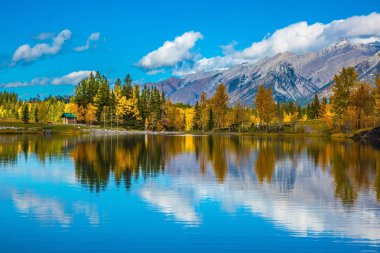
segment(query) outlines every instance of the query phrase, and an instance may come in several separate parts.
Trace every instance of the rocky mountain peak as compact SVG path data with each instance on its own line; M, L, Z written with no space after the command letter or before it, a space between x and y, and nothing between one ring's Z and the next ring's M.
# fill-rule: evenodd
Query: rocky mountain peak
M260 84L272 88L274 96L278 99L283 100L293 100L297 102L302 103L313 97L317 93L324 92L331 85L333 77L336 74L344 67L352 66L357 68L361 78L366 81L373 82L375 75L380 71L380 57L377 55L380 49L380 43L376 42L365 44L353 43L347 40L344 40L333 44L317 52L300 55L289 52L280 53L272 57L268 57L261 60L254 64L240 64L226 70L207 72L199 72L180 78L162 81L151 85L164 90L169 97L175 102L194 103L198 99L202 91L212 94L218 83L223 82L226 86L229 93L231 104L241 101L245 104L251 104Z

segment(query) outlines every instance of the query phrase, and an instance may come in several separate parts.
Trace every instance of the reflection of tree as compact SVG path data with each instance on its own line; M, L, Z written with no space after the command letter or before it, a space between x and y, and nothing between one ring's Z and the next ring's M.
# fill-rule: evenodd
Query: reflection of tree
M1 142L0 147L0 162L17 162L17 154L23 154L26 161L28 159L28 155L32 153L36 155L41 162L45 162L47 158L56 157L62 157L64 154L64 150L68 148L67 142L64 142L68 139L65 137L58 137L50 138L45 136L35 135L26 136L22 135L16 135L12 136L1 136L0 138Z
M345 204L353 204L357 197L358 191L363 190L368 190L373 183L377 193L379 192L376 187L376 176L376 169L379 152L369 145L365 145L353 142L335 142L323 140L316 141L310 143L307 147L309 158L315 160L313 161L323 169L330 168L335 184L335 193Z
M378 153L376 156L376 172L374 185L376 194L377 200L378 201L380 202L380 156Z
M353 203L357 196L357 192L362 189L364 190L368 190L371 184L371 180L375 178L376 170L376 158L380 153L369 146L356 143L347 143L343 144L337 143L332 143L333 147L332 154L330 159L331 163L331 172L336 184L336 195L342 199L346 203Z
M259 182L262 183L267 179L269 183L272 179L272 175L275 168L276 162L276 153L274 148L271 144L276 142L266 139L263 140L259 140L258 143L258 156L256 160L255 167L256 174Z
M10 139L2 140L0 147L0 164L11 163L15 163L17 160L17 156L20 151L19 146L20 145L14 145L18 142L16 142L16 138L8 138Z
M72 154L75 164L75 170L76 176L82 185L87 185L92 191L94 188L98 191L105 188L108 182L110 174L111 162L110 164L111 159L108 157L107 153L111 153L107 148L107 152L102 151L106 148L101 141L92 141L90 142L81 142L76 144Z
M124 183L126 190L130 188L135 180L155 176L163 172L167 165L176 155L188 153L195 155L199 165L199 173L206 175L207 171L211 170L217 182L223 183L228 173L242 174L242 168L249 167L254 163L254 171L259 182L271 181L274 176L276 181L280 181L283 189L291 189L295 181L296 173L288 169L276 170L276 163L283 161L291 164L291 170L296 170L301 157L307 156L308 160L314 163L315 167L306 169L320 168L330 174L335 184L335 195L345 203L354 203L360 191L374 189L380 202L380 152L371 146L352 142L342 142L332 141L320 138L312 139L282 138L283 137L264 138L245 136L165 136L143 135L130 135L126 136L74 137L50 136L0 136L0 164L7 163L14 163L19 159L28 159L32 153L39 161L44 162L48 159L63 157L70 153L74 162L76 177L81 184L92 190L99 191L105 188L112 177L118 186Z

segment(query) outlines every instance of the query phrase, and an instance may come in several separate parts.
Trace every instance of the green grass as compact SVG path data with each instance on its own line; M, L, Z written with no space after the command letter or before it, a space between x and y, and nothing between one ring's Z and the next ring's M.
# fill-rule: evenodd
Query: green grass
M42 123L24 123L20 121L14 120L0 120L0 134L41 134L46 131L50 131L55 134L80 134L88 132L89 127L81 125L65 125L58 123L40 124Z

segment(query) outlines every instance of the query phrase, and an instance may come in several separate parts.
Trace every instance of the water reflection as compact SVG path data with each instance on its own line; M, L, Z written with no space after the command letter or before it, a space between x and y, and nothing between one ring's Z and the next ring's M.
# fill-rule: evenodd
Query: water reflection
M56 197L43 196L32 192L33 191L21 192L14 191L12 194L12 198L14 205L18 212L29 216L34 217L45 224L51 224L55 222L59 224L63 227L67 227L73 222L74 216L73 214L82 214L86 216L90 224L95 225L99 224L99 216L96 205L84 202L78 201L74 201L70 207L66 205Z
M114 184L119 188L134 192L154 209L183 224L194 225L202 225L202 214L198 207L210 200L220 203L225 212L233 213L242 208L253 214L258 215L298 235L318 234L324 232L351 237L379 241L380 237L380 151L372 146L353 142L333 141L325 139L275 138L256 138L248 136L166 136L132 135L123 137L119 136L79 137L72 138L60 137L43 138L35 136L28 137L13 136L1 137L0 156L1 168L27 161L32 155L42 164L48 161L60 161L69 157L73 164L74 179L82 186L93 192L101 194ZM22 192L15 190L12 194L15 207L22 213L30 213L41 220L53 220L62 225L70 224L73 218L69 212L83 213L91 224L99 224L99 214L95 206L78 201L66 208L55 198L45 197L29 192ZM65 176L69 181L70 175Z

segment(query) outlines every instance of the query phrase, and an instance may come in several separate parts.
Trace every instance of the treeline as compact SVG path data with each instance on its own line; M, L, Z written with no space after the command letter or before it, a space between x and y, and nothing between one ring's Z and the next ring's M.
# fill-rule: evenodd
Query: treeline
M69 112L77 115L77 122L91 125L95 124L104 127L134 129L143 129L155 131L178 131L191 130L204 131L221 130L237 131L248 130L271 131L298 130L306 125L301 123L311 119L319 119L327 131L341 131L345 132L366 127L370 127L379 125L380 101L380 74L376 79L376 84L373 88L369 83L360 81L354 68L349 67L334 76L330 99L324 98L320 99L316 94L313 100L304 107L292 101L275 101L271 88L260 85L251 105L245 106L238 102L231 107L230 102L226 88L222 83L217 86L213 94L202 93L194 106L180 103L174 103L167 99L163 93L154 87L141 86L134 84L129 73L123 80L117 79L114 85L110 85L108 79L99 73L92 74L77 85L74 97L49 97L42 100L38 97L27 101L21 101L15 93L0 92L0 117L18 119L27 122L45 123L52 122L59 122L62 113Z
M149 88L145 85L140 91L140 86L136 84L132 86L132 79L128 74L123 81L117 79L113 88L111 88L106 77L97 72L95 75L91 75L77 86L73 104L71 106L71 111L78 116L77 120L90 124L97 123L104 127L123 127L129 129L143 129L157 131L165 130L170 131L201 130L206 131L228 127L239 128L243 126L249 127L251 124L252 109L248 107L243 107L239 102L232 108L228 108L229 100L227 92L223 84L218 85L216 90L212 97L208 98L206 93L202 93L199 101L193 107L189 105L180 103L174 103L167 99L163 93L154 87Z
M30 122L43 123L54 122L58 122L63 112L64 112L70 109L67 106L70 98L57 96L57 97L51 96L41 100L38 96L27 101L22 101L16 93L11 93L4 91L6 92L0 92L0 118L5 119L12 119L21 120L26 123Z
M20 108L22 108L22 103L19 99L17 94L4 91L5 92L0 92L0 117L3 118L14 118L18 119L20 115L19 112L20 112Z

